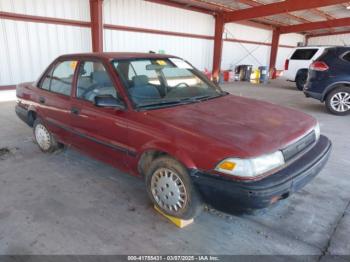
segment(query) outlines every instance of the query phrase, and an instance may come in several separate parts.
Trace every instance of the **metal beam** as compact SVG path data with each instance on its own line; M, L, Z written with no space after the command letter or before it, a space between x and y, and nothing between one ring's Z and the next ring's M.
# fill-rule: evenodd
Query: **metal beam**
M192 38L203 39L210 40L214 40L214 36L206 35L195 34L178 32L161 30L150 29L137 27L133 27L121 25L108 24L104 24L103 28L111 30L124 31L135 32L153 34L163 35L174 36Z
M103 12L103 0L90 0L90 8L91 28L92 48L93 53L94 52L103 52L103 16L102 18Z
M193 6L186 5L181 3L169 0L145 0L145 1L154 3L159 4L170 6L172 7L184 9L197 12L213 15L215 12L216 11L205 8Z
M74 20L69 19L55 18L49 17L37 16L22 14L15 13L5 12L0 11L0 19L6 19L20 21L30 22L41 23L50 24L65 25L69 26L86 27L90 27L90 22Z
M346 18L336 19L318 22L314 22L302 24L288 26L280 27L280 32L283 33L293 33L309 31L314 30L322 29L326 29L338 27L350 26L350 17Z
M270 75L272 79L276 79L276 62L278 49L280 36L280 32L279 29L274 29L273 32L271 48L270 53L270 63L269 67Z
M329 33L321 33L311 34L307 35L307 37L308 39L316 37L326 36L337 35L346 34L350 34L350 29L346 29L348 30L338 31L337 31Z
M316 0L307 0L309 1L301 0L286 0L284 1L255 7L229 12L224 13L224 22L233 22L242 20L246 20L274 15L303 10L332 5L348 2L348 0L322 0L324 1Z
M220 13L216 15L215 20L215 32L214 41L213 70L212 72L214 81L218 82L220 73L221 63L222 54L223 42L224 22L223 17L221 13Z
M243 4L247 5L251 7L260 6L264 5L264 4L258 1L254 0L239 0L237 1ZM289 18L303 23L310 22L308 20L298 16L288 13L285 14L285 16Z

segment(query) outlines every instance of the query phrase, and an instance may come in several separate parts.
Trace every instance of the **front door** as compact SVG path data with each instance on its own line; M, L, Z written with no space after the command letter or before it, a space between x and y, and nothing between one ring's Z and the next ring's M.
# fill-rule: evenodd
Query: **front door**
M111 79L102 62L98 61L82 61L79 66L76 89L72 99L71 115L72 137L72 144L76 147L103 161L127 171L126 156L133 153L127 145L127 121L125 120L127 112L113 108L95 107L94 100L95 96L110 95L118 99L118 92Z

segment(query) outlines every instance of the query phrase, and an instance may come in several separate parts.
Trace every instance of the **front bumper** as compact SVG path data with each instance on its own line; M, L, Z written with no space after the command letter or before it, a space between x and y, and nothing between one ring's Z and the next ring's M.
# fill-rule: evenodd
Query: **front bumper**
M305 154L282 170L258 181L240 181L232 180L219 176L215 176L210 174L206 174L197 170L192 170L191 175L193 183L205 201L216 209L230 213L245 212L251 210L265 208L299 190L309 182L319 173L326 163L330 154L332 145L329 139L325 136L321 136L317 143Z

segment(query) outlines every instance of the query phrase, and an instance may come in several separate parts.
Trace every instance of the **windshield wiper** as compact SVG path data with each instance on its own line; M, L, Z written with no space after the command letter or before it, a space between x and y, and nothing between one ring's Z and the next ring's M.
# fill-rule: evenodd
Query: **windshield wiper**
M184 100L196 101L199 101L204 100L213 96L209 95L201 95L203 96L198 96L190 97Z
M144 104L137 105L137 108L155 108L165 106L169 106L182 104L186 104L190 103L203 101L214 98L220 97L227 94L227 91L226 93L222 93L217 95L206 95L191 97L182 98L174 100L169 100L156 102Z
M156 107L172 105L183 104L184 101L183 101L179 99L180 100L163 101L151 103L145 104L141 104L136 107L138 108L143 108Z
M204 101L209 99L216 98L222 96L222 94L217 94L219 95L207 95L197 96L185 98L182 99L182 101L192 101L190 102Z

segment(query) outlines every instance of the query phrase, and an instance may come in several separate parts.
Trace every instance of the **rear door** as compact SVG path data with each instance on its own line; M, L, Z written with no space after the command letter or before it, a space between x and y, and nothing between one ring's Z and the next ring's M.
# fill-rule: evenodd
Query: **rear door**
M347 51L341 53L343 54L340 55L341 59L340 58L341 62L340 62L338 67L340 72L339 73L341 77L341 80L348 82L350 82L350 50Z
M98 60L85 60L80 63L77 78L77 84L73 95L71 108L70 112L71 116L73 144L76 147L103 161L111 164L125 170L127 167L126 160L126 156L135 153L127 146L127 137L128 133L127 120L127 111L110 108L105 108L94 106L94 98L99 95L110 95L116 98L120 97L118 89L114 85L109 73L103 63Z
M319 50L319 48L300 48L295 50L295 51L290 58L289 61L288 76L289 80L295 81L296 73L297 75L298 70L303 69L308 69L313 60L317 58L316 56L318 56L317 54Z
M37 113L51 131L55 134L59 141L69 144L70 142L70 131L69 133L70 121L71 95L77 61L75 60L66 60L64 61L58 61L48 70L39 83L39 87L37 94L38 95L37 100L38 102Z

